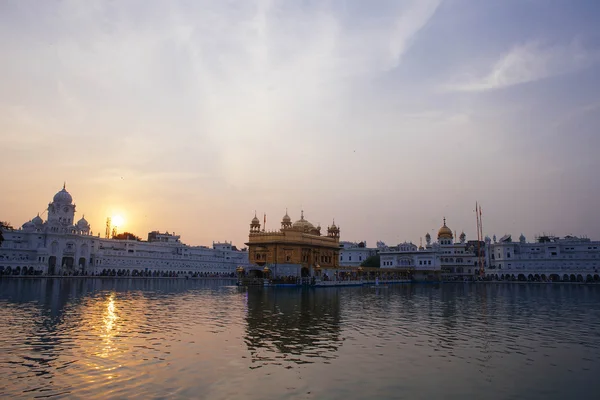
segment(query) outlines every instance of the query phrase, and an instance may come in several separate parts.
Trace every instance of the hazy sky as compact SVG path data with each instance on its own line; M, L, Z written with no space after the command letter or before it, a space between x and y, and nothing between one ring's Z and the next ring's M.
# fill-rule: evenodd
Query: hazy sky
M341 226L342 240L383 240L390 244L419 238L438 229L445 215L451 229L475 237L474 201L482 203L485 234L523 233L531 239L541 232L584 235L600 240L600 27L600 1L559 0L229 1L83 1L0 0L0 161L1 174L0 218L19 226L43 210L64 182L95 231L104 231L105 217L121 213L127 222L123 229L145 237L148 230L176 231L189 244L210 244L214 240L230 240L242 246L254 211L267 213L267 228L277 228L287 206L294 221L303 207L307 220L326 226L333 219Z

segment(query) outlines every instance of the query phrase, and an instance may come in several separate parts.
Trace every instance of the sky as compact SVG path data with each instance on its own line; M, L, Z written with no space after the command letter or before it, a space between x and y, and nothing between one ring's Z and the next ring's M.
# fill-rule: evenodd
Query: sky
M482 205L484 235L525 234L529 240L542 233L583 235L600 240L600 180L597 175L600 170L600 2L593 0L466 0L290 1L0 0L0 188L0 218L18 226L44 211L64 181L77 206L77 216L84 214L96 233L103 233L107 216L120 215L126 220L121 228L145 238L150 230L177 232L185 243L207 245L227 239L242 248L255 210L262 221L266 212L267 229L278 229L286 208L295 221L303 208L306 219L325 228L334 219L341 228L341 240L395 243L420 240L429 231L434 237L445 216L450 229L476 239L475 201Z

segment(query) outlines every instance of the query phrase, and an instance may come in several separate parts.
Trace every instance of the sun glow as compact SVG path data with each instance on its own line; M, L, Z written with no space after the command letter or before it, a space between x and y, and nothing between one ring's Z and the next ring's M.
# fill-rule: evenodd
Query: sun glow
M116 215L111 218L111 219L113 226L119 227L123 226L124 222L124 218L123 217L119 215Z

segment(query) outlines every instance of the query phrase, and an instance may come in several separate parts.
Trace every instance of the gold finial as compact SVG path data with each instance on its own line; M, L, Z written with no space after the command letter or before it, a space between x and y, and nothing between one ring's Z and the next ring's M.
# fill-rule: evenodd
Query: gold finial
M66 181L64 181L63 188L63 190L66 190Z
M301 210L301 220L305 219L304 218L303 210Z
M443 225L446 226L446 219L444 216L443 221Z

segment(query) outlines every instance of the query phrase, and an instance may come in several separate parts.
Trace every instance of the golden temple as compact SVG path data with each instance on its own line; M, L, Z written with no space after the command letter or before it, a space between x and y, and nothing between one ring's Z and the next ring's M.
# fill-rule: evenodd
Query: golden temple
M281 220L281 228L276 231L267 231L261 228L260 220L255 215L250 224L249 240L246 244L248 247L250 263L262 266L268 265L277 276L299 276L306 277L310 276L310 270L315 267L338 267L340 249L339 245L340 229L334 223L328 227L326 236L321 235L321 229L320 225L315 226L304 218L304 214L302 210L300 219L293 223L287 212Z
M332 225L328 226L326 235L321 235L321 227L306 220L302 210L300 219L292 223L287 211L281 221L281 229L273 231L267 231L261 224L256 213L250 224L248 247L250 267L245 268L241 266L237 269L240 285L267 283L290 284L342 285L360 284L364 281L373 281L377 279L392 280L402 280L408 278L408 270L383 271L379 268L340 266L339 258L340 248L340 227L333 221Z

